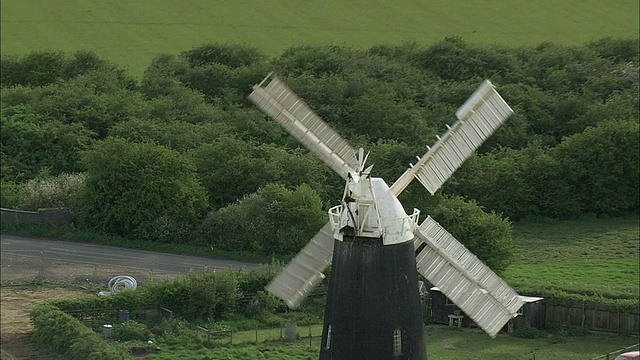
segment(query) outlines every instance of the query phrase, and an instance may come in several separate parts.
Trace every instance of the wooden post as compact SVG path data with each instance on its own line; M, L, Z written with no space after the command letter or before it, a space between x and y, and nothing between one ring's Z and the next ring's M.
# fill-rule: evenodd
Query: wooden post
M41 251L40 263L40 267L38 276L39 280L44 280L44 253L45 252Z
M210 341L210 330L206 328L199 326L196 327L201 331L206 333L206 339L207 345Z
M169 318L173 318L173 311L163 307L160 307L162 313L164 314L165 312L169 314Z
M255 342L257 345L258 341L258 328L256 324L255 333Z

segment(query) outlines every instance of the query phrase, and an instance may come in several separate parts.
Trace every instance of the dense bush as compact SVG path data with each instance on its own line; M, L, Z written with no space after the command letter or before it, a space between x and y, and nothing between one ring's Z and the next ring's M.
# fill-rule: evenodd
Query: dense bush
M451 185L454 191L466 194L488 208L501 212L516 220L528 216L542 216L558 218L566 218L585 213L616 215L637 210L640 203L640 135L638 122L634 120L619 120L613 119L586 128L581 132L565 137L559 145L553 148L543 147L539 141L519 150L504 148L473 158L455 175L456 183Z
M637 120L611 120L586 129L582 132L566 138L553 152L562 166L566 179L573 190L573 194L580 203L582 212L590 212L598 214L618 214L624 211L637 210L640 202L640 128Z
M0 187L3 191L0 191L0 207L3 208L15 209L18 208L20 201L22 184L17 183L9 181L2 180L0 183Z
M111 336L114 340L119 341L146 341L150 339L151 333L145 324L140 323L133 320L128 320L123 323L115 324L112 331Z
M252 86L262 80L269 70L266 55L256 48L244 45L206 44L200 47L183 52L181 56L189 64L188 68L181 72L176 74L177 78L188 87L200 91L210 101L224 107L239 103L249 104L246 96Z
M495 212L487 213L473 201L466 201L460 197L443 197L432 211L430 215L467 248L494 271L500 272L506 269L512 260L514 247L511 223Z
M272 144L260 144L245 141L229 136L220 137L189 152L190 156L197 168L200 180L209 195L209 201L214 209L222 208L245 197L270 183L278 183L288 188L293 188L305 183L312 187L317 193L325 195L329 192L335 193L337 199L337 192L331 188L332 183L328 178L326 167L315 157L307 153L299 151L288 151Z
M454 177L456 180L454 184L450 184L454 192L463 193L489 209L508 215L513 221L528 216L566 217L581 213L581 203L575 195L576 189L569 184L567 179L564 165L555 157L545 150L540 143L536 142L521 150L502 148L480 156L474 156L464 165Z
M114 313L120 310L125 309L132 311L152 308L157 305L145 296L144 292L126 290L111 296L91 296L75 298L53 299L48 303L63 311L72 311L77 312L81 315L88 313L97 309L101 309L105 311Z
M568 336L572 336L576 337L589 335L591 333L588 329L572 326L567 326L563 324L559 323L553 323L549 325L549 332L557 336L565 337Z
M83 171L82 167L79 162L81 152L89 147L94 134L81 123L64 123L57 119L48 121L44 120L42 115L28 106L20 105L16 106L3 107L0 115L2 160L0 178L9 181L24 181L34 178L45 169L53 175L57 175L64 172L69 173Z
M306 183L320 200L321 212L338 202L343 184L331 171L270 120L266 119L245 97L272 69L317 113L355 146L371 150L370 162L376 165L373 173L392 183L412 161L456 120L454 113L484 78L490 78L515 112L440 191L447 198L470 198L487 211L515 220L531 216L565 218L589 212L605 216L638 210L638 183L639 53L637 39L601 39L580 47L548 43L516 48L470 44L454 36L432 44L378 45L366 51L345 46L293 46L271 60L257 49L244 45L207 44L175 55L160 55L151 63L139 85L122 70L86 51L69 56L55 52L38 52L19 57L3 56L0 76L2 119L1 180L10 191L2 196L2 204L15 203L17 189L47 168L52 175L87 171L89 200L79 215L90 229L169 242L186 241L237 250L245 249L266 254L296 252L316 230L316 210L284 223L281 218L260 213L280 205L298 206L292 200L267 202L259 191L274 182L291 191ZM402 196L403 204L418 206L427 212L439 199L429 199L424 190L412 185ZM489 228L479 228L476 235L493 236ZM174 170L160 171L159 160ZM190 232L196 226L202 229L199 237ZM109 136L126 139L101 141ZM293 195L310 198L305 191ZM268 231L268 238L257 236Z
M143 96L131 86L131 79L120 77L118 70L106 69L99 69L67 80L36 87L18 86L3 88L1 102L3 108L14 107L20 105L28 107L37 117L41 122L58 122L75 126L81 126L91 131L93 136L99 138L104 138L110 127L121 121L133 118L146 118L150 116L150 104L144 100Z
M230 205L208 215L201 227L199 237L201 242L211 246L227 250L239 250L255 252L266 254L290 254L299 251L327 221L326 213L322 209L321 198L306 184L300 185L294 190L289 190L282 185L271 183L259 191L242 199L236 203Z
M241 312L245 315L253 317L274 313L278 310L285 308L284 302L271 295L264 290L267 285L283 268L283 263L274 260L271 264L262 264L248 272L237 272L238 278L239 286L245 298L249 296L248 300L245 304Z
M201 218L207 206L206 194L196 178L195 167L185 156L164 147L150 143L133 143L117 138L110 138L100 142L84 154L84 162L87 168L85 186L80 198L80 208L78 216L87 226L112 234L133 236L152 239L158 239L163 235L157 232L164 229L157 227L158 221L169 222L179 227L189 227Z
M285 309L283 302L264 292L264 288L282 268L282 264L275 262L270 265L264 264L253 270L220 269L207 271L200 273L191 272L175 279L164 279L160 281L148 283L134 291L125 291L109 296L72 298L51 300L49 304L63 311L73 311L81 315L90 313L98 309L114 315L118 310L126 309L130 311L165 308L173 311L174 316L188 320L207 321L219 321L232 315L252 315L269 313ZM130 324L134 329L136 324Z
M116 68L117 67L90 51L80 50L70 56L59 51L39 51L30 53L22 57L17 57L3 54L0 63L0 87L10 87L20 85L35 87L48 85L60 81L68 80L79 76L101 71L108 71L114 79L118 79L130 87L134 84L133 77L126 74L124 70Z

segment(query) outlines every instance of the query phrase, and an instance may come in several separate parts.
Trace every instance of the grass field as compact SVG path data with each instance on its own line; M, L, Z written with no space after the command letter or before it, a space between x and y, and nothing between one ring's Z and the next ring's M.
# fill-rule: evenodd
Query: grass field
M409 40L428 45L449 35L456 35L471 43L496 43L514 46L551 41L566 44L580 44L602 37L637 38L639 29L638 0L603 1L599 0L498 0L487 1L405 0L392 2L383 0L357 1L326 0L320 1L273 0L269 1L243 0L226 1L196 0L185 2L170 0L139 0L131 2L116 0L87 1L77 0L44 1L40 0L2 0L1 5L1 41L3 54L24 54L31 51L46 49L68 51L88 49L125 67L134 75L140 76L153 57L161 53L176 53L208 42L245 43L259 47L270 55L278 55L284 48L301 44L347 44L361 49L376 44L398 44Z
M638 299L640 279L640 223L637 215L600 219L595 218L569 221L560 221L520 222L514 226L514 236L519 251L517 258L504 274L507 281L513 286L528 289L544 288L552 290L561 290L569 293L589 295L598 294L606 298L617 299Z
M601 334L576 337L553 336L536 339L525 339L502 335L492 339L481 331L452 329L438 326L428 326L425 330L425 342L429 360L445 359L450 360L464 360L468 359L485 360L505 359L540 360L587 360L637 343L637 338L626 335L615 335ZM302 339L294 343L278 342L264 342L253 345L249 344L235 345L231 347L215 346L211 349L193 346L186 344L176 345L147 358L151 360L167 360L184 358L199 359L227 359L246 360L261 359L296 360L317 359L320 345L321 326L313 327L311 347L307 336L307 327L298 328ZM233 339L246 337L249 342L255 336L253 331L236 333Z

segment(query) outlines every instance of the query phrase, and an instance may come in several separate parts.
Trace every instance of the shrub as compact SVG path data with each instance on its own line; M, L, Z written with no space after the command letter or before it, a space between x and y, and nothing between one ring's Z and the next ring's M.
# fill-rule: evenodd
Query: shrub
M244 309L245 315L249 316L253 316L262 315L274 312L276 308L280 305L281 301L274 297L264 291L259 291L251 296L248 301Z
M111 335L114 340L119 341L144 341L148 340L151 336L151 332L147 329L146 325L137 322L132 320L129 320L121 324L114 325L112 334Z
M210 43L184 52L180 55L185 58L193 67L214 64L221 64L233 68L237 68L254 64L264 61L266 57L259 49L246 45Z
M187 298L179 312L189 319L214 319L219 318L224 314L234 311L240 294L237 288L237 280L231 271L211 271L199 275L191 274L186 278Z
M84 154L84 161L87 167L86 176L86 185L81 195L82 210L78 213L85 226L112 234L138 237L155 240L171 240L171 237L162 236L158 232L157 224L165 219L176 226L180 226L197 222L207 207L206 193L196 178L195 167L190 160L177 152L164 147L150 143L133 143L117 138L110 138L97 144Z
M68 174L64 173L54 177L45 176L27 181L21 188L17 208L25 210L36 210L42 208L75 208L78 195L84 184L85 177L82 173Z
M581 132L565 138L552 154L566 172L567 181L574 190L574 195L582 204L582 212L613 215L628 211L633 211L638 209L640 194L640 141L639 132L640 128L636 120L610 120L588 128Z
M146 295L146 293L139 290L135 291L126 290L111 296L101 296L99 297L91 296L76 298L53 299L47 303L54 306L62 311L86 311L91 312L97 309L101 309L106 313L110 312L114 313L119 310L125 309L132 311L143 309L148 309L155 306Z
M515 247L513 243L511 222L495 212L487 213L474 201L466 201L461 197L443 197L433 210L432 215L434 219L462 243L466 247L495 272L499 273L508 267L513 257Z
M0 207L5 208L16 208L19 206L21 189L22 185L12 182L4 181L0 181L0 187L3 191L0 191Z
M194 344L199 347L201 346L203 342L201 336L190 328L186 322L176 319L165 319L157 327L163 330L162 337L162 344L169 346L177 345L183 347L187 344L191 345Z
M202 242L220 249L249 251L268 255L277 254L292 254L300 250L315 234L326 221L326 215L322 208L321 200L317 193L307 185L303 184L291 191L281 184L271 183L256 193L250 195L237 202L210 214L201 226L200 233Z
M267 284L284 268L284 264L274 259L271 264L261 264L257 267L252 269L248 272L244 271L238 273L239 277L239 284L242 292L252 294L262 291Z
M14 181L36 178L45 168L53 175L64 173L73 173L82 171L79 162L81 151L88 148L95 134L79 122L69 122L43 115L50 110L35 109L30 105L21 104L27 100L22 99L17 101L20 105L13 106L3 104L0 113L0 126L3 130L0 134L2 159L0 179ZM12 89L9 91L2 91L2 98L3 102L12 97L11 92L17 93L26 92L28 97L33 96L48 96L43 94L30 94L39 90L29 89ZM72 96L66 93L67 98Z
M237 310L239 302L243 294L240 289L238 271L231 269L211 271L201 273L190 273L185 277L180 277L174 280L166 279L156 283L148 284L143 288L137 290L136 294L147 303L156 306L161 306L173 311L174 315L190 320L213 320L222 318Z

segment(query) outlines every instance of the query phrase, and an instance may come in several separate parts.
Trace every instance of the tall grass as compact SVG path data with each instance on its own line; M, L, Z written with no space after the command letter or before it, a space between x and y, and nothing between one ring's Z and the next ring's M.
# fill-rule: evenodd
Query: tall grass
M128 68L139 77L154 57L161 53L177 53L208 42L245 43L258 47L270 55L276 55L289 46L304 44L346 44L364 49L376 44L397 44L408 41L429 44L450 35L459 36L470 43L497 43L511 46L528 45L549 41L567 44L580 44L602 37L638 38L638 0L601 1L597 0L537 0L531 1L509 0L485 2L433 0L421 1L349 1L331 0L311 2L288 0L257 1L247 0L223 1L192 0L187 3L169 0L140 0L133 2L113 0L93 1L71 0L49 1L23 0L2 0L1 5L2 53L23 54L36 50L48 49L66 51L93 50L99 55Z

